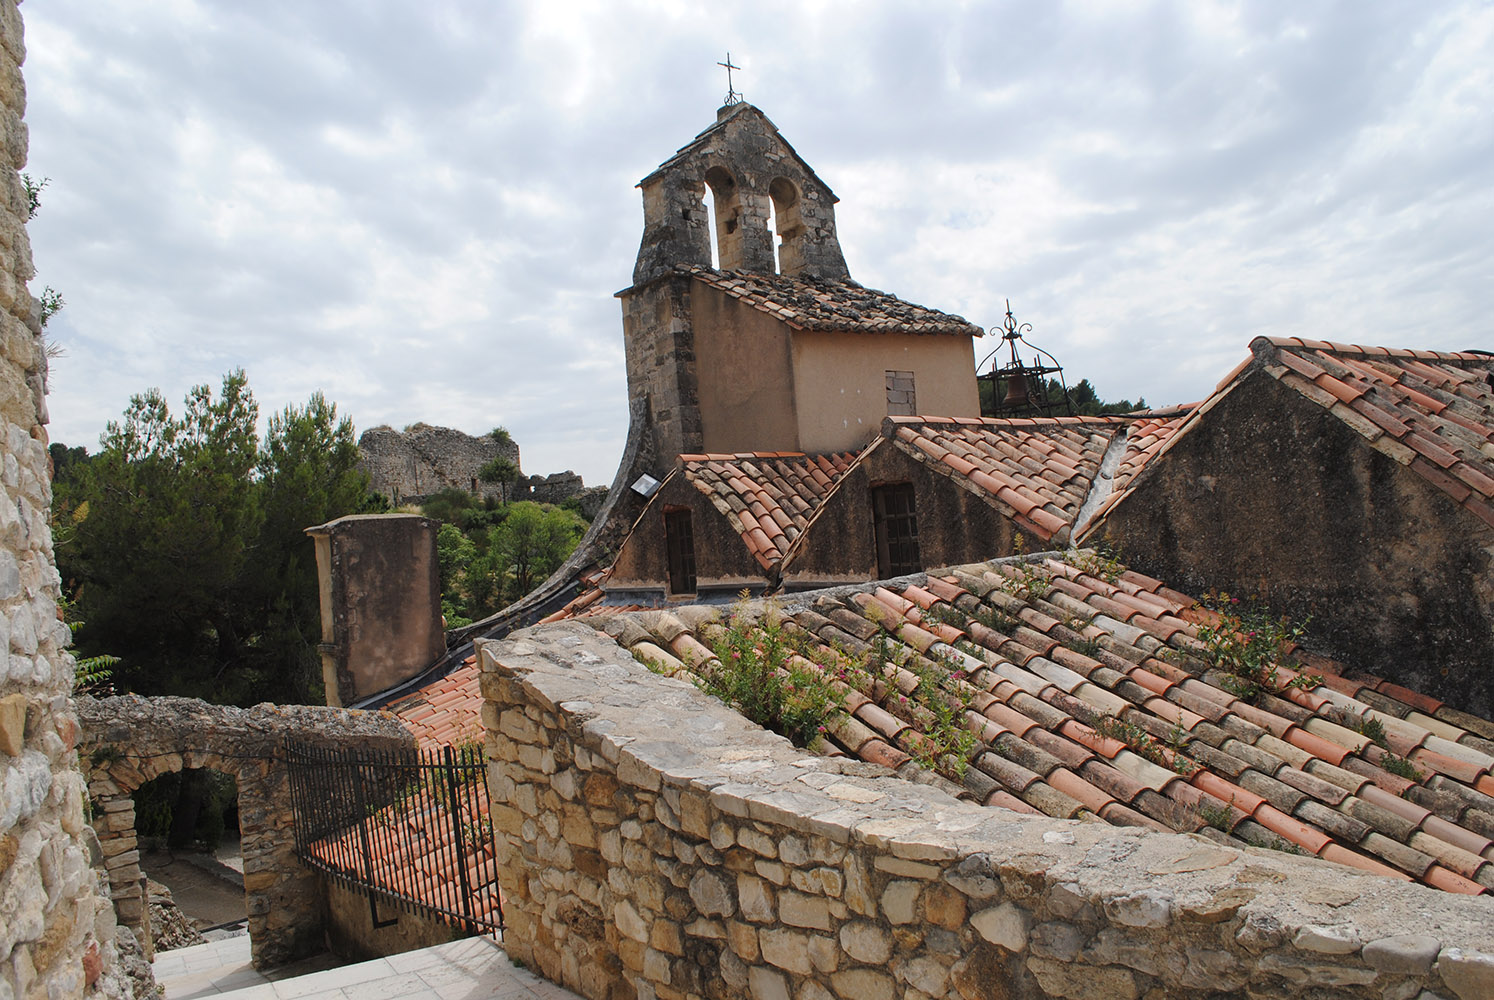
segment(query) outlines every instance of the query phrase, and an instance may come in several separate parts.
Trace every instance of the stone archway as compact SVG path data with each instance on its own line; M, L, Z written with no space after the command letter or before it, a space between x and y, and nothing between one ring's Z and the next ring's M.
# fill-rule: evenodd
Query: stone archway
M289 789L282 747L287 736L331 747L399 748L413 746L413 737L394 718L378 713L309 706L259 705L249 709L214 705L193 699L122 696L103 699L79 698L77 705L82 730L79 751L93 806L93 824L100 841L118 920L134 929L149 953L153 953L135 822L134 792L148 781L167 773L194 768L213 769L233 776L238 784L247 914L254 967L271 967L323 949L324 900L320 877L297 860Z

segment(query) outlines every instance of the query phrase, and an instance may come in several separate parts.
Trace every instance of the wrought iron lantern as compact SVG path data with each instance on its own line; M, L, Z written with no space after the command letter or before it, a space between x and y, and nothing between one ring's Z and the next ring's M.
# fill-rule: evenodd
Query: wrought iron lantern
M1007 299L1007 312L1002 325L989 331L995 333L1000 329L1002 341L977 367L977 380L981 387L982 415L988 417L1050 416L1073 415L1062 368L1051 354L1025 341L1024 334L1033 330L1030 323L1016 323ZM1019 342L1033 353L1033 364L1024 363L1018 352ZM1009 350L1010 361L1002 365L998 356L1004 349ZM1057 375L1057 387L1051 386L1049 376ZM988 362L991 370L980 373Z

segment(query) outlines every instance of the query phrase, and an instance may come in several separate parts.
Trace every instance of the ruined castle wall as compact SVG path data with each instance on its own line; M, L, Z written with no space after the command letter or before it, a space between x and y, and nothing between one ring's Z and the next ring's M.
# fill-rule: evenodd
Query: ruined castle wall
M478 476L482 467L497 457L507 458L517 466L521 463L519 447L514 441L501 442L488 435L475 437L454 429L417 423L400 432L386 426L371 428L361 435L358 444L361 456L361 467L370 475L370 488L394 501L418 500L451 487L491 498L500 498L504 488L501 484L482 482Z
M1468 999L1494 996L1493 900L1454 895L1276 851L1227 849L1199 837L1037 817L966 803L871 764L811 756L753 725L685 682L652 675L625 651L580 622L531 629L481 647L484 710L510 954L592 1000L681 1000L688 996L766 1000L1013 1000L1051 996L1080 1000L1181 1000L1186 997Z
M78 997L114 964L115 918L91 865L90 836L84 817L84 779L77 769L74 748L79 729L70 696L74 662L65 650L69 636L57 616L58 581L48 520L50 502L41 328L26 284L34 274L25 223L29 214L28 197L19 175L27 160L28 134L22 119L25 104L23 28L16 0L0 0L0 450L0 707L0 997Z

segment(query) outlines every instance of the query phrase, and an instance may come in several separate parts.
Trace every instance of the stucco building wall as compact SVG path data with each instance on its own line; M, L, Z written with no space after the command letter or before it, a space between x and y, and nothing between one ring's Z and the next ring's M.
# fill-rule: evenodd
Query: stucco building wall
M691 318L695 336L703 451L713 453L756 451L802 451L794 385L792 334L788 325L714 288L695 281L690 293Z
M681 1000L685 997L822 1000L1019 1000L1053 996L1079 1000L1174 1000L1209 996L1295 998L1472 998L1494 996L1494 958L1488 936L1494 901L1445 893L1274 850L1225 848L1199 837L1028 816L964 802L875 765L813 756L762 730L685 682L653 675L616 644L583 623L560 623L481 645L483 709L511 955L592 1000Z
M980 417L972 341L968 336L813 331L796 334L793 341L793 380L801 451L818 453L859 449L880 432L882 419L890 414L886 383L887 371L912 372L916 393L916 414Z
M85 789L74 749L80 729L70 696L74 665L66 649L70 636L57 617L58 582L48 518L51 495L47 457L44 353L35 302L25 287L34 272L25 224L30 208L19 173L27 160L28 134L22 118L25 106L23 25L15 0L0 0L0 450L0 710L0 996L76 997L93 984L115 988L114 914L91 866L95 843L84 819Z
M1277 610L1301 621L1311 616L1308 633L1321 651L1480 715L1494 714L1494 531L1415 472L1369 446L1344 423L1260 371L1247 377L1168 450L1085 538L1089 542L1108 535L1136 569L1170 580L1191 593L1219 589L1238 595L1260 594Z

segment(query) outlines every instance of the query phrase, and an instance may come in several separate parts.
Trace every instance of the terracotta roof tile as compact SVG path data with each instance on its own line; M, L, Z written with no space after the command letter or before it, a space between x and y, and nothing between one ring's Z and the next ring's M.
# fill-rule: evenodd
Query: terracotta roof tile
M1118 489L1142 468L1182 421L1186 408L1116 416L1031 419L991 419L927 417L891 417L884 424L884 435L901 449L938 472L962 482L1004 507L1037 537L1048 541L1070 527L1095 487L1105 453L1118 434L1126 434L1125 448L1113 481Z
M767 452L763 453L680 455L682 471L688 481L710 500L740 534L749 551L765 569L780 563L793 540L802 534L812 512L855 458L853 453L813 456L797 453Z
M688 275L800 330L870 333L903 333L983 336L983 329L959 316L904 301L891 294L863 287L852 280L717 270L697 265L681 266L678 272Z
M1257 338L1250 346L1266 372L1329 411L1458 502L1465 503L1471 494L1486 498L1494 491L1494 402L1494 356L1480 353L1416 351L1299 341L1295 338ZM1327 406L1320 394L1306 390L1297 377L1307 378L1342 404Z
M1010 560L958 568L952 575L914 586L878 584L825 596L797 593L790 617L809 634L843 636L861 650L878 634L889 656L942 680L943 697L968 699L966 729L976 741L965 776L948 772L978 802L1065 817L1088 813L1109 822L1190 831L1217 825L1216 838L1302 851L1369 871L1461 892L1485 891L1494 884L1494 746L1494 726L1378 678L1350 677L1334 661L1304 655L1304 666L1281 665L1275 687L1251 704L1220 688L1222 672L1206 663L1206 650L1190 632L1192 619L1221 619L1185 605L1187 596L1150 577L1123 572L1110 582L1055 558L1034 563L1049 582L1045 592L1024 591ZM828 734L833 751L899 767L938 748L928 735L925 682L907 666L889 666L883 677L858 689L846 707L854 712ZM664 646L692 635L667 633L656 615L623 632ZM1355 717L1384 719L1386 749L1350 727ZM827 641L813 655L831 664L854 654ZM1385 771L1391 751L1410 762L1412 779ZM1000 630L975 619L988 614L1009 616ZM1324 681L1308 692L1286 684L1311 686L1320 670ZM1079 631L1065 622L1092 615Z

